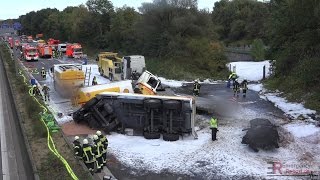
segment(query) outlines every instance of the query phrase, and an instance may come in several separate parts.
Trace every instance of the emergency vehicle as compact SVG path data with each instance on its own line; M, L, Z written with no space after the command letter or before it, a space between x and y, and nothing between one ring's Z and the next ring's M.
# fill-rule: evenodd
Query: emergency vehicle
M81 58L82 56L82 46L80 44L76 43L74 44L67 44L66 51L66 55L67 57L76 58Z
M100 53L97 58L100 75L108 77L111 81L117 81L121 80L123 75L122 72L123 72L122 67L122 60L118 55L117 53L109 52L100 52Z
M38 51L36 50L38 49L32 46L26 46L23 51L23 56L24 60L29 61L35 60L38 61L39 55Z
M8 40L9 45L11 49L13 49L14 43L14 39L11 37L9 37Z
M40 44L38 46L39 56L43 58L51 58L53 54L52 51L52 47L48 45Z
M48 38L47 44L52 47L53 50L57 50L58 48L58 46L60 42L59 40L56 40L52 38L50 38L49 40Z

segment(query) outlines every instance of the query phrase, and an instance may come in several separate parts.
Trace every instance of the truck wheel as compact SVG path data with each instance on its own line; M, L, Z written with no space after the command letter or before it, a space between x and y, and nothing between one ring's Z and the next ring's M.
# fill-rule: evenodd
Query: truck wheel
M144 102L145 107L153 109L156 109L161 107L161 100L157 99L146 99Z
M87 110L90 108L91 108L91 106L95 105L98 101L98 99L97 98L93 98L90 100L85 104L83 104L85 105L81 108L86 111Z
M181 107L181 103L179 101L175 100L165 100L167 101L163 101L163 107L167 109L174 110L179 109Z
M174 134L164 133L163 136L163 140L166 141L175 141L179 140L179 135L178 134Z
M82 111L77 110L79 111L77 111L72 114L73 120L77 123L78 123L84 120L83 113L80 112Z
M143 134L144 138L147 139L159 139L161 135L159 134L161 133L153 132L146 132L146 130Z

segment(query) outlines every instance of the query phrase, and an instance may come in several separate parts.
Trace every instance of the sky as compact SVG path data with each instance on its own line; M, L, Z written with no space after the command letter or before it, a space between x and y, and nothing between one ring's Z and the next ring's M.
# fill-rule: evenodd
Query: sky
M0 11L0 18L1 20L10 19L14 19L29 12L34 11L40 10L46 8L56 8L60 10L62 10L68 6L77 6L81 4L85 4L87 0L5 0L1 2ZM121 7L124 5L137 8L140 7L141 3L146 2L152 2L152 0L111 0L111 1L115 7ZM198 7L201 9L207 8L211 10L217 0L198 0Z

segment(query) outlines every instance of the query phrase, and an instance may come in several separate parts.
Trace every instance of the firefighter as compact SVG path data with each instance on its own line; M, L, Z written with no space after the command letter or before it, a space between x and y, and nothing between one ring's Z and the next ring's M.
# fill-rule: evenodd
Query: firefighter
M234 86L235 81L238 77L238 75L234 72L232 72L229 76L228 80L233 82L232 83Z
M32 90L32 95L35 96L40 94L40 92L37 86L38 85L33 85Z
M200 90L201 85L200 84L197 79L196 81L195 79L193 86L193 93L195 96L199 96Z
M234 84L233 88L234 96L238 95L237 96L238 98L240 90L240 85L237 79L236 78Z
M106 165L107 161L107 154L108 140L106 136L101 133L101 131L97 131L96 134L99 138L100 141L103 146L103 150L102 154L103 160L103 164Z
M244 79L241 83L242 93L243 91L243 97L246 97L246 94L248 87L247 88L248 83L246 79Z
M87 139L84 139L83 142L83 146L82 150L83 154L83 160L85 164L91 173L92 175L94 172L94 164L96 160L95 157L95 153L94 155L92 147L89 144Z
M45 79L46 79L46 72L44 67L42 67L41 72L42 78Z
M44 84L42 90L44 94L44 101L50 101L49 93L50 89L46 84Z
M99 174L103 168L103 150L104 148L98 136L96 135L93 136L94 142L94 151L95 157L97 161L96 162L97 171Z
M98 85L97 80L95 75L92 81L92 85L97 85L97 83Z
M211 117L210 122L210 128L212 131L212 141L213 141L217 140L216 136L218 129L218 121L215 117Z
M75 136L74 138L73 145L74 151L74 155L78 158L82 159L83 154L82 149L82 148L81 144L79 140L79 136Z

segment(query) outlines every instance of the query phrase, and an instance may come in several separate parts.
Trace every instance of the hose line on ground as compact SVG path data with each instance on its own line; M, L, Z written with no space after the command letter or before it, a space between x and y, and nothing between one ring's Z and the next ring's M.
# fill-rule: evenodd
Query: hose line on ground
M49 129L48 124L50 124L51 124L52 132L55 132L57 129L58 128L50 123L51 121L52 123L52 116L49 116L48 111L48 109L40 103L38 99L33 95L33 87L27 84L29 83L26 82L26 78L23 74L19 68L19 75L23 77L23 80L25 84L29 87L29 94L39 105L43 110L41 114L41 118L40 119L46 128L47 134L47 144L50 151L63 163L67 170L69 174L74 180L78 180L78 177L77 177L68 163L60 154L56 148L54 142L50 133L50 129ZM46 123L47 121L49 123L47 124Z

